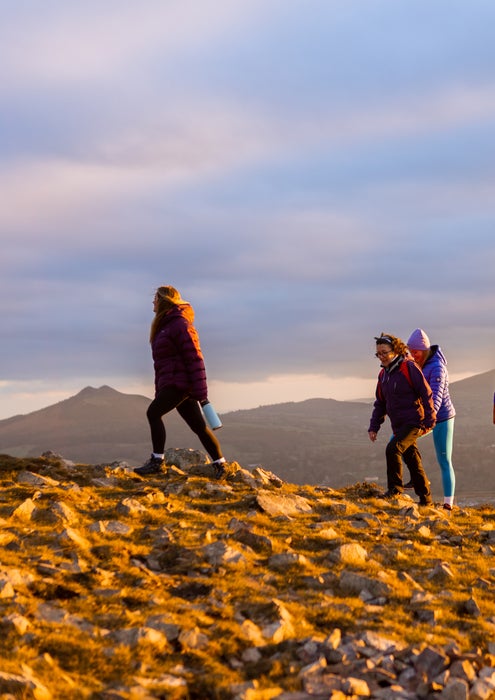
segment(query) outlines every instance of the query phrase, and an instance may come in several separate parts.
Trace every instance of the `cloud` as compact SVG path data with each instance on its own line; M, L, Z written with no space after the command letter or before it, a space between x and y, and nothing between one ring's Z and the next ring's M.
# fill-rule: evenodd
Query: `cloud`
M273 391L275 402L289 385L302 396L319 384L334 391L377 375L372 337L383 329L404 336L419 325L444 346L453 373L493 369L493 324L490 292L493 267L495 73L490 32L495 13L493 4L477 0L468 7L459 1L406 5L387 0L366 3L315 0L310 9L276 0L227 2L89 2L76 6L49 0L42 7L28 1L7 8L1 29L0 106L3 115L0 220L0 311L3 329L0 358L6 382L30 382L48 396L52 385L146 384L152 373L147 339L153 289L164 282L175 284L194 305L211 381L239 397ZM475 360L472 356L473 335L477 340ZM30 390L22 383L18 396Z
M35 3L24 3L24 8L7 11L3 18L4 56L2 78L7 78L3 88L26 84L39 87L80 84L113 80L127 70L131 72L136 64L141 67L154 57L159 45L161 58L210 46L217 36L233 29L236 25L240 28L253 14L258 15L261 5L260 0L240 1L233 5L225 0L203 0L200 5L192 0L164 3L159 0L147 0L139 5L125 0L102 2L91 0L76 6L70 6L57 0L47 0L42 7ZM11 41L13 34L17 40Z

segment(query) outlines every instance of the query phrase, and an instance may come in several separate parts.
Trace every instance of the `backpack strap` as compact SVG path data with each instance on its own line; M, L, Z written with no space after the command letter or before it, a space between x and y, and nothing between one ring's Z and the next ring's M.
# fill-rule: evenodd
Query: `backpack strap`
M406 378L408 382L411 387L413 386L412 384L411 375L410 377L409 363L404 359L401 363L399 368Z
M399 369L406 378L411 388L414 388L412 382L410 374L409 364L405 359L400 363ZM378 380L377 389L380 400L383 400L384 396L383 397L382 383L385 372L385 368L382 368L379 373Z

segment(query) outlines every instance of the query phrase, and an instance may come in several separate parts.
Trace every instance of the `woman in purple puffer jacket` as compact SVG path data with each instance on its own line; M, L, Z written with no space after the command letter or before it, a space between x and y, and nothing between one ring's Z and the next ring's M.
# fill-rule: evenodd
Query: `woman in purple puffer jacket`
M193 325L194 312L190 304L182 299L180 294L173 286L161 286L156 291L153 304L155 316L151 326L150 339L155 375L155 397L147 411L147 417L150 427L153 453L147 462L134 470L137 474L144 476L161 472L164 465L164 454L166 438L166 431L163 421L163 416L175 408L191 429L196 434L213 461L213 466L217 479L223 475L225 462L219 442L212 431L207 426L200 405L207 401L208 393L205 367L197 332Z
M455 411L449 392L449 380L446 359L439 345L431 345L427 334L421 329L417 328L412 333L407 343L410 352L414 359L421 369L432 390L434 406L437 414L436 424L433 430L433 439L437 460L441 470L444 499L443 508L451 512L454 503L455 485L455 474L452 462L453 442ZM407 483L406 488L411 485Z

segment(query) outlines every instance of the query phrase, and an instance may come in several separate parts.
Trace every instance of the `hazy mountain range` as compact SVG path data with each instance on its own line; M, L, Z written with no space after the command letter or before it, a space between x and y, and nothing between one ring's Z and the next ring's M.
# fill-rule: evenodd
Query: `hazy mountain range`
M217 433L227 459L235 460L246 466L261 464L292 483L324 484L339 488L368 478L385 485L384 448L390 432L388 421L382 429L378 442L372 445L367 435L372 399L350 402L316 398L304 401L278 404L222 414L224 427ZM0 452L20 457L38 456L48 449L76 462L94 464L127 461L131 466L143 462L150 454L149 430L145 415L150 399L144 396L123 394L107 386L97 388L87 387L75 396L46 408L0 421ZM495 389L495 369L451 384L451 392L457 412L455 433L454 456L458 494L495 494L495 427L492 422L493 393ZM198 441L174 411L166 419L168 447L201 447ZM434 455L432 439L429 435L419 442L428 475L437 498L441 495L440 473Z

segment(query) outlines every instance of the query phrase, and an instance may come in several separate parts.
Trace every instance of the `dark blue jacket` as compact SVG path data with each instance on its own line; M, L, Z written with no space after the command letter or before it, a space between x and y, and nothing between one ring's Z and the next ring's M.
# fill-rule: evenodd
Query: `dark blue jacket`
M436 419L432 396L432 391L421 370L412 359L400 357L380 373L377 385L373 410L368 431L377 432L388 414L393 432L395 435L399 429L406 425L424 429L429 429L434 427ZM404 362L408 364L401 368Z
M447 361L441 349L438 345L432 345L430 355L422 368L423 373L432 390L434 407L437 414L437 422L443 422L455 416L455 410L449 392L449 383L447 367Z

